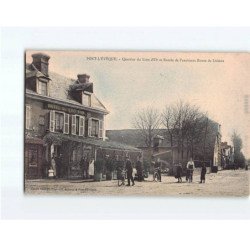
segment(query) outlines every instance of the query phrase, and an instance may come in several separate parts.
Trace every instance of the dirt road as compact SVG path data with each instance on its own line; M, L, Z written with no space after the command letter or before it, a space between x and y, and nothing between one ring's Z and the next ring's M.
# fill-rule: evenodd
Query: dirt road
M162 177L162 182L152 182L152 175L145 182L135 182L135 186L129 186L131 187L124 186L118 187L117 180L96 182L85 182L81 180L27 180L25 183L25 194L40 194L44 195L46 194L79 195L88 195L101 196L105 195L146 196L180 196L189 197L196 196L205 197L218 196L223 197L234 196L238 197L249 196L249 171L241 170L224 170L217 173L206 174L206 184L199 184L199 175L195 173L193 183L186 183L183 177L183 183L177 183L175 177L165 176Z

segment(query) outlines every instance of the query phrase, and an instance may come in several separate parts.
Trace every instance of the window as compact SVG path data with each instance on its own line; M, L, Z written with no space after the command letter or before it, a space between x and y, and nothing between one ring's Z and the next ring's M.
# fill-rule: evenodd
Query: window
M47 83L45 82L39 81L38 84L38 94L43 95L47 95Z
M92 137L104 138L103 137L103 133L104 129L103 120L96 119L92 118L89 118L88 121L88 135Z
M91 94L85 93L83 91L82 98L82 104L86 106L91 106Z
M26 129L30 129L31 121L31 106L27 105L26 106Z
M63 132L64 124L64 115L65 114L61 113L56 112L55 115L55 131L58 132Z
M99 120L92 119L91 130L91 136L95 137L99 137Z
M84 136L85 126L85 118L83 116L73 115L72 116L72 120L71 133L74 135Z
M52 132L59 132L67 134L69 133L69 114L64 113L62 112L50 111L50 119L49 130Z

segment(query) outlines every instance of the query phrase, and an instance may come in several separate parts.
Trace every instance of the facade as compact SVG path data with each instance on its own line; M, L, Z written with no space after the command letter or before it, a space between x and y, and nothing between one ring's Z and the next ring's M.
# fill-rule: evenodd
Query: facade
M221 144L222 160L222 168L224 169L228 168L234 164L234 156L233 147L226 142L222 142Z
M94 93L94 87L89 75L85 74L78 74L76 79L71 79L49 71L49 56L42 53L37 53L32 55L34 61L30 64L26 64L25 81L25 178L42 178L48 176L48 170L51 169L52 159L56 159L57 165L56 177L67 178L83 178L83 171L80 162L83 157L87 159L89 166L93 167L93 162L99 157L105 158L107 154L113 157L124 158L125 155L130 155L134 160L141 152L136 148L115 142L104 140L105 130L105 117L109 112ZM91 168L89 174L94 176L94 170Z

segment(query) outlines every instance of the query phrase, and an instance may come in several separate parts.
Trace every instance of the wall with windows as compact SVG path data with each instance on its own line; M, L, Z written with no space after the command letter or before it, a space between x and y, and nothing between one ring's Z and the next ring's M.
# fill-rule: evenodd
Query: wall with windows
M68 114L68 113L55 110L44 109L44 106L42 102L26 99L26 105L25 109L26 115L25 124L26 130L26 134L33 136L43 137L48 129L51 132L62 133L70 135L75 135L87 137L87 136L95 138L104 138L104 115L96 113L89 113L85 116L81 115Z
M43 108L43 103L36 101L28 99L27 98L25 108L26 116L25 123L26 133L31 135L32 136L39 136L39 137L44 135L48 126L47 127L48 121L48 110L44 109Z

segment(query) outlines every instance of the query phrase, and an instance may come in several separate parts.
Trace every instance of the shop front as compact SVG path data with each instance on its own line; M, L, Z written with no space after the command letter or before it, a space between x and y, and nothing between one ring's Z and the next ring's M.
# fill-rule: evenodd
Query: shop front
M108 158L112 163L112 178L116 178L115 173L116 173L114 163L118 161L125 163L126 156L130 157L131 161L135 164L137 157L142 155L141 150L122 144L110 141L99 140L92 138L81 138L74 136L52 133L48 133L44 138L44 142L46 146L47 156L51 166L51 161L53 156L57 164L57 178L74 179L93 179L97 169L95 169L95 162L102 162L100 171L103 179L106 179L110 171L106 164Z

